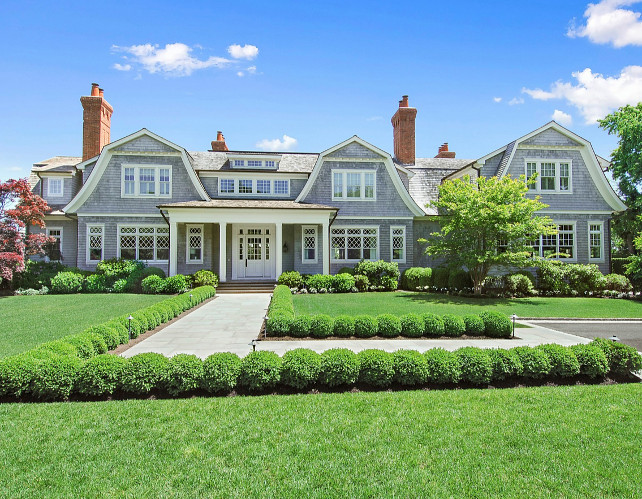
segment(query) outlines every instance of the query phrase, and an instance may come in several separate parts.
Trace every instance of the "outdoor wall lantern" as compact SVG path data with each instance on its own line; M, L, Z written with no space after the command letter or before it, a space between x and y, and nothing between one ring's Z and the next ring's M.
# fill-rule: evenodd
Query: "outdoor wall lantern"
M129 315L128 320L128 326L129 340L133 339L132 338L131 329L131 321L133 320L133 316L131 315Z
M512 316L512 336L514 339L515 335L515 322L517 318L517 316L518 315L514 314Z

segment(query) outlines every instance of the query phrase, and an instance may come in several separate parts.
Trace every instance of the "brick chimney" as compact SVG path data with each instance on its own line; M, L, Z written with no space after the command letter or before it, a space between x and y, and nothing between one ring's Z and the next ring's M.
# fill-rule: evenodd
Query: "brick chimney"
M215 151L220 152L227 151L229 150L225 142L225 139L223 135L222 131L217 131L217 138L216 140L211 142L211 151Z
M454 152L449 151L448 147L448 143L443 143L438 149L438 154L434 157L437 158L455 158L456 153Z
M113 110L112 106L104 99L104 92L97 83L92 83L92 87L90 96L83 96L80 98L83 109L83 151L82 160L84 161L99 154L104 146L110 143L110 127Z
M392 118L394 145L394 155L397 161L403 164L415 164L415 120L417 113L417 109L409 107L407 94L399 102L399 107Z

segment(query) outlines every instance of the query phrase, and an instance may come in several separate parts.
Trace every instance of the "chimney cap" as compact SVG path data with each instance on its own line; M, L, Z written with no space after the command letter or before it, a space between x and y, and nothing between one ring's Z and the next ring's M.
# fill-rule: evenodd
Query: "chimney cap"
M403 99L399 101L399 107L409 107L408 99L408 95L403 95L402 98Z

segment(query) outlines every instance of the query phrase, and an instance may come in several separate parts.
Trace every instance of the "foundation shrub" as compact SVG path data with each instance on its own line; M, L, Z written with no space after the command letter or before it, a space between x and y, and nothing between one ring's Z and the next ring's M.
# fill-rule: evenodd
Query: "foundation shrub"
M280 382L280 375L281 359L276 353L268 351L255 351L250 353L242 359L239 377L238 381L239 385L251 391L261 391L274 388Z
M401 334L406 337L414 338L421 337L424 332L424 322L421 316L417 314L407 314L400 317L401 325Z
M571 348L555 344L539 345L537 348L545 352L548 357L551 367L548 374L565 378L574 377L580 373L580 366L576 356Z
M582 344L570 346L576 356L580 366L580 374L588 376L592 378L603 377L609 372L609 362L603 350L594 344Z
M34 396L41 400L64 400L68 398L78 377L79 371L83 363L78 357L65 355L59 356L54 355L43 359L36 363L35 370L35 375L31 384L31 391Z
M397 279L396 278L385 275L380 278L381 285L384 291L395 291L398 287L399 284Z
M149 276L142 280L141 286L143 293L150 294L162 294L165 290L165 279L157 275Z
M367 315L359 315L354 318L354 335L359 338L365 338L372 337L378 334L378 323L377 319L371 316Z
M345 338L354 336L355 332L355 320L353 317L346 315L341 315L334 318L334 328L333 332L334 336L339 337Z
M390 314L381 314L376 317L377 325L377 331L379 336L390 338L396 337L400 335L402 330L402 326L401 321L397 316Z
M273 336L280 337L288 335L290 333L293 320L290 316L278 316L278 315L269 318L266 322L266 330L269 336Z
M61 340L73 346L76 350L76 354L79 358L83 359L87 359L96 355L93 342L91 338L87 334L81 333L80 334L72 335L61 338Z
M633 290L633 287L630 281L626 276L612 273L604 276L605 280L604 283L605 289L620 292L629 292Z
M321 356L317 353L309 349L299 348L286 352L282 357L280 377L281 383L287 386L301 390L309 387L317 382L321 369Z
M106 276L112 282L119 279L126 279L133 273L142 270L147 267L144 262L136 260L129 260L117 258L113 258L111 259L106 259L99 262L96 267L96 273Z
M312 317L310 324L310 336L317 338L327 338L333 334L333 318L328 315L322 314L317 314Z
M357 274L354 276L355 280L355 286L359 292L364 292L368 291L370 284L368 277L364 275L359 275Z
M311 316L304 315L297 316L291 321L289 331L290 336L301 338L308 337L310 334L311 323L312 319Z
M191 354L178 354L169 359L169 376L167 384L167 391L174 396L184 394L193 391L199 387L204 374L203 361L195 355Z
M165 292L171 294L184 293L188 288L188 284L187 280L185 276L180 274L176 274L165 279Z
M416 267L412 267L405 270L402 274L400 283L402 289L413 291L427 287L432 285L432 268Z
M428 377L428 365L425 356L414 350L397 350L392 355L392 360L394 372L394 381L402 385L409 386L415 386L425 384Z
M484 334L485 330L485 326L483 321L478 315L470 314L463 316L463 320L465 325L465 334L472 336L480 336Z
M58 272L51 280L50 292L56 294L70 294L82 292L84 277L80 274L72 272Z
M359 359L355 353L348 349L336 348L325 351L321 355L321 369L319 379L322 384L332 387L351 385L355 383L359 377L360 369Z
M514 351L502 349L489 349L487 352L491 360L492 366L492 381L500 381L522 375L523 367L519 358Z
M459 359L461 366L461 381L468 382L477 385L484 385L491 382L493 371L493 365L490 357L486 350L473 347L464 347L457 350L455 353Z
M84 288L86 292L91 293L105 293L108 289L107 280L104 275L97 274L93 274L86 277L84 284Z
M115 293L125 293L127 290L127 280L125 279L119 279L114 282L112 288Z
M50 352L53 354L61 356L72 356L76 357L78 355L78 351L76 347L72 345L61 339L56 340L44 343L35 347L33 350L37 351L41 351Z
M602 349L608 361L610 372L621 375L626 375L631 372L636 372L642 369L642 357L635 348L621 343L602 338L596 338L590 344Z
M566 278L571 289L576 291L581 294L597 291L604 289L606 282L603 275L596 264L566 264L565 269Z
M435 268L432 272L433 286L440 290L448 288L449 279L449 275L450 271L446 268Z
M47 288L51 288L51 279L60 272L65 271L68 267L58 262L51 262L27 260L23 271L14 273L14 277L12 283L13 289L41 289L43 286Z
M505 276L506 291L514 295L520 295L525 296L530 295L534 292L534 287L532 281L525 275L518 273Z
M346 293L350 292L355 285L355 277L348 273L339 273L333 277L332 286L336 292L342 293Z
M81 395L95 397L107 396L113 394L118 385L122 370L127 361L123 358L115 355L103 354L92 358L86 361L79 370L74 390Z
M136 395L147 395L153 390L163 390L166 388L170 373L169 366L169 359L158 353L143 353L132 356L128 359L122 370L119 387L124 392Z
M289 288L300 288L303 284L303 279L301 275L298 271L288 271L282 273L279 277L277 281L279 285L284 285Z
M451 337L458 337L463 335L466 331L466 325L464 321L461 317L451 314L444 314L442 318L444 325L444 335Z
M388 386L392 383L395 373L394 366L391 354L382 350L370 349L360 351L357 355L359 362L359 382L375 387L384 387Z
M400 275L400 273L397 262L386 262L382 260L375 261L361 260L355 267L354 274L363 275L368 278L370 285L379 286L384 286L385 289L390 290L396 290ZM383 279L384 277L389 279Z
M354 267L349 267L345 266L347 267L341 267L337 273L337 274L341 274L346 273L354 276Z
M482 320L484 324L484 335L495 338L510 338L512 331L512 324L510 318L505 314L498 312L490 311L480 312L479 316Z
M461 362L456 354L441 348L434 348L427 351L423 354L427 363L427 382L441 384L456 383L460 381L462 373L461 368Z
M333 282L333 276L329 275L319 274L309 275L305 280L305 284L307 288L312 289L316 289L317 291L321 289L331 289Z
M424 322L424 335L428 337L439 337L445 335L445 327L443 319L439 316L435 314L431 313L425 313L421 315Z
M218 286L219 282L218 276L214 272L207 270L199 270L193 274L192 278L192 282L194 287L211 286L215 288Z
M89 328L84 331L86 333L91 333L96 334L104 340L106 345L109 350L116 348L120 343L120 336L117 328L106 324L100 324Z
M552 365L546 352L540 349L527 346L522 346L511 349L518 357L522 365L522 377L529 379L541 379L548 376L552 368Z
M472 279L469 272L462 269L458 269L450 272L448 278L448 288L451 289L458 290L469 289L473 287Z
M205 359L203 363L203 376L201 382L201 387L211 393L218 393L229 392L235 388L240 374L241 364L241 360L237 355L230 353L214 353Z

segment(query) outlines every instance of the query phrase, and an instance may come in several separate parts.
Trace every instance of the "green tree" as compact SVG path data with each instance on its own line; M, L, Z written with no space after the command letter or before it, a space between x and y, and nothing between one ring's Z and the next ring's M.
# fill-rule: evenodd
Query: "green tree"
M514 179L509 176L487 178L481 177L472 183L468 175L463 178L444 182L439 189L439 199L431 204L439 211L440 231L431 234L429 240L419 240L428 244L425 253L445 257L450 267L467 267L473 281L475 293L480 294L482 282L493 266L526 266L532 254L531 241L543 234L556 234L551 218L534 215L538 211L548 206L539 201L539 197L532 199L526 197L528 187L524 176Z
M642 103L638 103L637 106L626 106L621 108L599 121L599 126L610 134L619 136L617 148L612 152L612 163L610 171L628 208L625 212L615 215L612 221L612 228L616 235L622 238L629 253L634 254L642 249L635 248L634 241L635 235L642 230L642 219L638 216L642 215Z
M642 233L641 231L633 241L634 247L638 251L637 255L631 257L631 262L627 264L625 272L637 290L640 288L640 283L642 283ZM642 224L642 217L640 217L640 221Z

